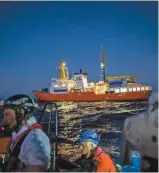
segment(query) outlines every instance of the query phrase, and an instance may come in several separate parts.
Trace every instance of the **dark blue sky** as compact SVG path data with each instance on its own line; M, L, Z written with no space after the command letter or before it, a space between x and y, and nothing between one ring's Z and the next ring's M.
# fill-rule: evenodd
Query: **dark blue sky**
M142 77L137 81L139 82L152 85L155 91L157 90L158 78L158 17L158 6L157 2L112 2L52 2L31 2L0 2L0 77L1 81L0 92L0 96L6 96L17 93L25 93L30 94L33 89L40 89L47 86L51 76L57 76L56 68L59 64L59 60L63 59L67 61L70 72L77 72L81 68L88 73L88 81L98 81L100 78L100 45L104 44L105 49L105 53L109 62L107 67L107 75L115 76L118 75L138 75Z

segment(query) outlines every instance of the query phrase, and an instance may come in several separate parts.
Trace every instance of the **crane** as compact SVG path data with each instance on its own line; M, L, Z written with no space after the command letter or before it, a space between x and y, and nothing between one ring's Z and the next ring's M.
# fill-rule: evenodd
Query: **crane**
M128 81L130 83L134 83L135 79L138 78L139 78L139 76L135 76L131 75L132 76L110 76L105 79L108 81L120 80L124 80L124 79Z

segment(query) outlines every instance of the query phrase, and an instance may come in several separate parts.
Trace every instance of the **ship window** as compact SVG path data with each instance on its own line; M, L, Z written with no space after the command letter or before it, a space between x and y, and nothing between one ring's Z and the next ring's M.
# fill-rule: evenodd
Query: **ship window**
M121 92L127 92L127 88L121 88Z
M129 91L132 92L132 88L129 88Z
M133 91L136 91L136 88L133 88Z
M119 89L117 87L115 90L115 93L119 93Z
M139 88L138 86L137 91L140 91L140 87Z
M144 87L141 87L141 90L144 90Z
M124 88L124 92L127 92L127 88Z
M82 80L80 76L75 78L77 79L75 80Z

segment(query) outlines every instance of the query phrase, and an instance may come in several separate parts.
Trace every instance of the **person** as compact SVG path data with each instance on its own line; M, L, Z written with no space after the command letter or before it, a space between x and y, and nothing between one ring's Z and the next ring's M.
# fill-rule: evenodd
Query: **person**
M85 131L83 131L80 135L78 141L80 145L80 149L82 153L82 157L74 162L77 164L81 164L81 168L76 170L82 172L82 171L95 172L116 172L116 166L112 159L99 147L100 137L95 131L87 130Z
M19 172L45 172L49 169L51 157L51 150L49 138L47 136L43 131L41 125L37 123L35 118L33 114L34 106L34 102L32 98L26 95L22 94L18 94L10 97L5 101L2 107L3 115L3 124L9 128L13 130L10 143L9 144L9 150L5 157L4 170L2 171L12 172L10 171Z
M130 172L127 168L131 169L132 167L137 168L137 172L158 172L158 93L154 94L153 93L149 101L150 103L148 109L145 111L136 116L133 116L126 119L124 123L122 142L120 154L120 163L123 165L127 166L125 170L123 169L124 172Z

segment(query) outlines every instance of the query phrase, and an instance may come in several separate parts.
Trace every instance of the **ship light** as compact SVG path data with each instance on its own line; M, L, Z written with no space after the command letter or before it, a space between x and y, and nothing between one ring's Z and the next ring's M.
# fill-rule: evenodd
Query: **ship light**
M131 88L129 88L129 90L131 93L133 89Z
M141 90L144 90L144 87L141 87Z
M127 92L127 88L121 88L121 92Z
M101 68L104 68L104 64L102 62L101 64Z
M137 91L140 91L140 87L139 88L138 86Z
M146 91L147 90L150 88L146 87Z
M91 81L90 86L93 86L95 84L92 82Z
M116 88L115 91L115 93L119 93L119 88Z
M133 88L133 91L136 91L136 88Z

